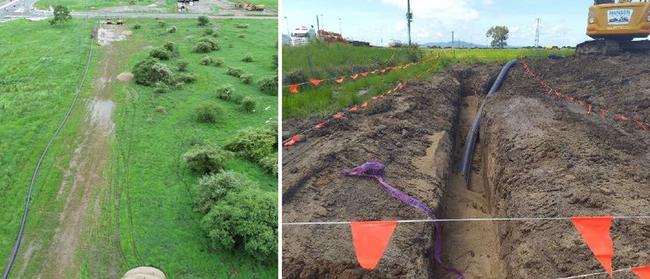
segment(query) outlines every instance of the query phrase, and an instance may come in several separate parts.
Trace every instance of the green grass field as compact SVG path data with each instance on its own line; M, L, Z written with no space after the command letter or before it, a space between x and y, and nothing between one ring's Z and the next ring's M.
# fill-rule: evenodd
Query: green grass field
M204 29L197 26L195 20L167 20L168 26L176 26L178 32L171 34L158 26L156 20L129 20L128 25L140 24L142 28L134 31L127 41L114 43L125 63L119 66L120 71L128 71L148 54L151 46L159 46L168 41L177 42L181 59L189 62L189 71L197 75L196 82L163 94L155 94L152 88L136 85L133 81L115 85L114 90L116 132L110 157L104 171L107 183L93 198L98 201L102 213L92 216L93 226L84 229L80 247L74 256L80 261L80 278L113 278L116 265L119 273L139 265L151 265L161 268L169 278L276 278L277 263L262 264L243 253L209 249L199 224L201 215L193 211L193 194L191 189L198 179L182 162L181 155L197 142L208 142L220 145L232 138L240 129L251 127L265 127L277 122L277 97L262 94L255 83L248 85L233 77L225 75L226 67L203 66L198 63L204 55L190 52L194 42L201 37ZM0 36L12 38L10 44L0 46L0 56L9 58L0 63L0 115L0 185L3 191L0 236L0 251L4 260L8 255L16 233L29 180L39 154L59 122L81 78L90 41L89 35L96 22L75 20L62 26L50 27L47 22L14 21L0 24ZM85 102L93 92L91 85L99 69L99 63L106 54L101 47L95 46L96 55L92 61L88 83L70 121L47 158L36 186L24 242L13 275L23 272L22 278L32 278L41 271L47 247L37 247L28 267L22 261L29 242L48 244L58 223L58 213L63 209L63 199L55 199L65 169L75 148L86 112ZM276 75L271 56L276 53L277 20L212 20L220 33L221 50L211 53L215 57L223 57L226 65L240 68L252 74L255 80ZM233 157L226 162L227 169L244 174L262 190L275 193L277 189L277 177L267 173L255 163ZM258 109L253 113L242 113L235 104L215 98L215 88L224 84L232 84L238 94L254 97ZM207 100L218 103L223 109L225 118L216 124L199 124L193 118L194 107ZM240 61L248 53L256 62L246 63ZM235 28L236 24L249 24L249 29Z
M402 70L395 70L383 75L374 75L354 81L349 78L342 85L337 85L331 81L317 87L309 85L300 86L300 94L292 94L288 92L288 86L292 83L298 83L312 78L323 79L337 77L342 74L348 75L354 72L382 67L384 61L394 59L399 65L408 61L409 54L404 50L381 48L356 47L341 45L312 44L304 47L283 47L283 71L284 75L282 108L283 112L283 118L300 118L316 116L321 117L328 115L353 105L359 105L376 95L382 94L400 82L411 80L417 75L427 78L423 71L429 75L442 70L447 65L454 63L483 62L504 62L514 58L530 58L545 57L552 54L563 56L572 55L573 50L565 49L552 51L527 49L461 49L457 50L445 49L423 49L424 57L424 63ZM309 63L316 65L315 70L310 70ZM366 67L362 65L371 65Z
M2 210L0 214L0 255L4 263L9 254L17 233L30 179L38 158L61 120L69 104L82 77L90 44L90 34L95 22L75 21L64 26L50 27L46 21L32 22L19 20L0 24L0 37L13 38L0 45L0 55L4 61L0 65L0 156L0 182ZM33 194L32 214L28 223L28 230L35 231L41 226L49 227L55 225L57 221L45 218L39 212L59 211L62 204L51 199L56 194L63 172L56 167L68 165L73 143L79 132L74 128L79 126L84 107L77 106L64 130L50 151L44 163ZM52 232L45 232L41 237L46 238L51 237Z
M51 6L62 5L68 8L73 11L79 11L92 10L101 8L117 6L140 5L147 5L159 2L156 0L136 0L132 1L128 0L81 0L83 1L75 0L40 0L35 3L36 7L40 9L47 9ZM168 0L164 0L165 6L171 7L175 5L175 1Z

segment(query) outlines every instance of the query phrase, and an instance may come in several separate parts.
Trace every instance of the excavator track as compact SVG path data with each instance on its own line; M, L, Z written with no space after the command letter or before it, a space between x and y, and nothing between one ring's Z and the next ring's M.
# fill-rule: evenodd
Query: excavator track
M617 55L626 52L645 52L650 51L650 40L637 41L619 40L611 40L602 39L598 40L586 41L576 46L576 53L579 55Z

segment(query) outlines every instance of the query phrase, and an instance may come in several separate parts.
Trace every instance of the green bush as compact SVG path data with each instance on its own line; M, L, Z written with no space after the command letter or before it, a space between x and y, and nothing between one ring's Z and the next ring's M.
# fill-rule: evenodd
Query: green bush
M278 157L277 153L273 153L263 158L259 161L259 164L264 170L273 175L276 176L278 175Z
M242 158L257 162L270 155L277 152L277 133L274 129L268 128L257 128L253 129L249 128L239 131L238 133L233 139L224 146L224 149L234 152Z
M155 59L151 58L147 58L134 66L133 72L136 83L148 86L152 86L158 83L162 83L168 85L172 83L172 71L166 65L161 63Z
M246 177L231 171L220 171L220 172L204 176L200 179L195 189L195 210L204 214L207 214L214 205L220 200L225 197L226 194L231 191L237 191L254 186L251 181Z
M236 68L228 67L226 74L232 76L239 78L244 72L243 70Z
M238 24L237 23L236 28L245 29L246 29L250 26L247 24Z
M194 74L190 73L180 73L176 75L174 79L178 84L178 82L185 83L192 83L196 80L196 76Z
M188 70L189 63L186 61L181 61L183 60L176 62L177 69L178 71L183 72L187 72Z
M277 235L278 231L277 210L277 194L249 188L241 191L234 191L229 193L212 207L208 214L201 219L201 226L208 238L210 245L214 248L223 248L231 250L243 248L246 253L263 262L274 262L277 257Z
M217 98L227 101L231 100L232 97L235 91L233 86L229 84L227 84L223 86L218 88L216 91L217 92L216 94Z
M155 58L162 60L167 60L171 59L172 55L170 52L163 48L155 48L151 50L149 54L150 57Z
M168 51L172 54L173 57L178 56L179 52L178 48L174 42L166 42L163 46L164 49Z
M200 174L207 174L216 173L224 169L224 164L227 158L226 152L212 145L197 145L188 150L182 157L189 168L194 172Z
M163 21L160 20L156 23L158 23L159 27L163 28L166 27L167 23Z
M206 56L201 59L200 64L205 65L221 66L224 62L223 58L215 58L210 56Z
M171 26L171 27L167 29L167 33L175 33L177 31L177 27L175 26Z
M242 61L245 62L249 63L254 61L253 57L249 54L243 57L245 58L242 58Z
M139 24L135 24L133 27L134 30L138 30L141 29L141 25Z
M242 73L239 78L244 84L248 84L252 83L253 79L252 75L247 73Z
M238 38L245 38L245 35L244 34L240 34L239 33Z
M205 26L209 24L209 20L208 17L204 16L200 16L196 19L198 20L198 25L201 26Z
M214 34L214 30L212 29L205 29L203 34L206 36L209 36Z
M212 51L211 47L208 43L202 42L200 42L196 44L193 49L193 52L198 53L208 53Z
M219 67L223 65L224 63L224 58L218 57L214 59L212 65L215 66Z
M243 98L240 104L240 109L245 112L254 112L256 107L256 101L251 97L247 96Z
M208 103L203 103L198 106L195 110L195 116L197 121L204 123L214 123L218 121L221 117L223 113L221 109L218 105L213 103L207 102Z
M259 81L258 84L260 91L268 95L270 95L277 96L278 90L278 78L276 77L268 77L270 78L265 78Z

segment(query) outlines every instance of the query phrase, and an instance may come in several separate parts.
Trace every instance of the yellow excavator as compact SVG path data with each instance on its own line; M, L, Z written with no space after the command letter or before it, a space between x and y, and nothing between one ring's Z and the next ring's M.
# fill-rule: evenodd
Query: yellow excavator
M622 51L641 51L650 50L650 41L631 41L636 38L647 38L650 34L650 2L647 0L595 0L593 5L589 8L587 31L586 29L586 34L595 40L582 43L577 46L577 54L616 54Z

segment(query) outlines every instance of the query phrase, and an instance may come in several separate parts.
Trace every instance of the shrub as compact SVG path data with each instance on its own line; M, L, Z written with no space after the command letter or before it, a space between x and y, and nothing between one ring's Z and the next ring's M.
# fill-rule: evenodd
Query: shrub
M260 91L261 91L266 94L269 95L277 96L278 88L278 81L277 77L268 77L270 78L265 78L259 81L258 84Z
M175 76L174 80L178 83L178 82L183 83L192 83L196 80L196 76L194 74L190 73L180 73Z
M163 48L155 48L150 51L149 56L155 58L162 60L168 60L170 59L172 55L170 52Z
M239 33L238 38L245 38L245 35L244 34L240 34Z
M214 31L213 29L205 29L203 33L206 37L207 36L213 35Z
M245 97L239 94L233 94L230 100L232 102L237 104L241 104L241 103L243 99Z
M278 175L278 157L277 153L273 153L263 158L259 161L259 164L264 170L273 175L276 176Z
M269 155L277 152L277 133L274 129L268 128L263 128L249 129L251 128L242 130L228 143L224 147L226 150L234 152L239 156L254 162L258 162Z
M252 83L252 79L253 79L252 75L248 74L249 73L245 73L240 75L240 79L244 84L248 84Z
M211 47L208 43L202 42L200 42L196 44L193 49L193 52L198 53L208 53L212 51Z
M176 65L177 65L177 70L181 72L186 72L188 69L189 63L186 61L181 61L183 60L179 61L178 61Z
M154 92L154 93L159 94L167 93L169 90L170 89L168 85L162 82L158 82L153 86L155 87Z
M306 76L304 71L302 70L295 70L289 72L285 74L283 72L283 78L287 85L288 84L299 83L307 81L307 76Z
M63 23L68 21L72 19L71 14L70 16L70 11L67 7L60 5L56 5L54 8L53 13L54 17L48 22L52 25L54 25L58 23Z
M245 29L246 29L250 26L247 24L238 24L237 23L236 28Z
M232 76L239 78L244 72L243 70L236 68L228 67L226 74Z
M212 65L215 66L219 67L223 65L224 63L224 59L219 57L214 59Z
M210 65L212 64L214 60L213 57L209 56L205 56L201 59L200 64L205 65Z
M154 85L158 83L169 84L172 82L172 72L167 66L152 58L148 58L140 62L134 66L133 72L136 83L148 86Z
M227 101L231 100L232 97L235 91L233 86L228 84L225 85L217 89L216 94L217 98Z
M167 23L163 21L159 20L158 22L158 26L162 28L166 27Z
M224 169L224 163L227 158L226 153L222 150L212 145L197 145L188 150L182 157L189 168L194 172L200 174L205 174L216 173Z
M249 54L247 55L243 58L242 59L243 62L245 62L249 63L254 61L252 56Z
M171 26L171 27L167 29L167 33L175 33L177 31L177 27L175 26Z
M139 24L135 24L133 27L134 30L138 30L141 29L141 25Z
M207 214L210 210L219 200L223 199L228 192L233 191L238 191L252 186L252 182L246 177L231 171L220 171L220 172L204 176L200 179L195 189L195 210L204 214Z
M277 258L277 216L277 195L271 192L266 192L251 188L240 191L231 192L213 206L209 213L202 218L201 226L208 238L210 245L214 248L223 248L231 250L243 248L246 253L261 261L272 262Z
M198 20L198 25L201 26L205 26L209 24L209 20L208 17L204 16L200 16L196 19Z
M174 42L166 42L163 46L164 49L168 51L174 56L178 56L179 52L178 48Z
M198 121L204 123L214 123L218 121L222 114L221 108L217 105L213 103L203 103L198 106L195 111L195 116Z
M211 38L207 37L202 37L204 38L199 39L199 42L203 42L209 44L212 50L219 50L220 48L218 42Z
M253 112L255 109L256 105L256 101L251 97L247 97L249 96L243 98L240 105L240 109L245 112Z

